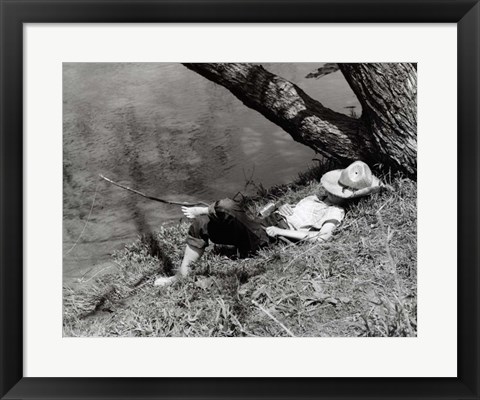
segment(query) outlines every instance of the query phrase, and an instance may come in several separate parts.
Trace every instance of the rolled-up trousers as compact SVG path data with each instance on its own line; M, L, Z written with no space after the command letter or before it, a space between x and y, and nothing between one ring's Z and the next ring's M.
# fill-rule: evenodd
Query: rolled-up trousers
M241 257L245 257L254 253L272 243L275 239L270 238L266 233L265 228L269 226L276 226L284 228L288 228L288 226L279 214L274 213L265 218L252 218L248 216L243 208L236 202L230 199L223 199L218 201L211 207L208 215L203 215L194 219L189 229L187 240L187 244L192 247L199 249L203 249L207 247L210 241L216 244L233 245L237 247Z

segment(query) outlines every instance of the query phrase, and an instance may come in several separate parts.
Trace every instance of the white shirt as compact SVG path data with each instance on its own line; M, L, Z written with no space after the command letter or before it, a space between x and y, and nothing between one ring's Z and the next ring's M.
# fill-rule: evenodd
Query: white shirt
M294 206L292 206L293 211L293 215L285 217L290 229L304 231L308 231L312 229L320 230L325 222L332 222L338 225L343 219L345 215L344 209L338 206L328 204L322 201L320 201L316 195L312 195L303 199Z

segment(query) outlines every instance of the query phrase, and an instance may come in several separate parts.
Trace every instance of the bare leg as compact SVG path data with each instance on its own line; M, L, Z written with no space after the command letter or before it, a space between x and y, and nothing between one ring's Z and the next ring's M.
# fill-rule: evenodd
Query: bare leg
M189 268L190 264L200 259L204 252L204 249L199 249L186 245L186 246L183 259L177 275L179 275L183 277L187 276L189 272Z
M180 278L186 277L190 270L189 268L190 264L200 259L204 252L204 249L199 249L186 245L183 259L180 268L175 276L167 277L161 277L156 279L154 283L155 286L166 286L173 283Z

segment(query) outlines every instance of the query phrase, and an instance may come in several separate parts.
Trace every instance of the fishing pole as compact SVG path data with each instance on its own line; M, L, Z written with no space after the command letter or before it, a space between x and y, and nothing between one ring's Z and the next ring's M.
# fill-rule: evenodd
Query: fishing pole
M160 202L173 205L190 206L197 206L201 205L204 206L208 206L208 204L201 202L192 203L184 202L180 202L170 201L155 197L147 195L139 191L126 186L116 182L108 178L101 174L99 174L100 177L110 183L121 188L151 200ZM284 242L289 245L293 243L287 239L281 236L277 237Z
M151 196L129 187L121 184L110 179L101 174L99 174L100 177L110 183L121 188L134 193L150 200L151 200L167 204L185 206L190 206L188 207L197 206L208 206L208 204L201 202L196 202L192 203L186 202L181 202L171 201Z

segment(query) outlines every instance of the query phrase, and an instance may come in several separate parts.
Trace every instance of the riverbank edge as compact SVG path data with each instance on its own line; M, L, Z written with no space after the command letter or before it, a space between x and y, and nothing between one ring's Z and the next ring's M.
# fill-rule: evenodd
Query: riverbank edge
M330 242L321 245L308 243L293 245L279 244L251 259L238 259L227 249L211 249L195 267L190 277L167 288L154 288L153 281L157 275L170 275L180 263L189 222L185 221L161 227L159 231L141 238L113 255L112 261L117 267L111 272L63 289L63 336L321 336L416 336L417 328L416 302L417 234L416 182L399 175L381 177L394 188L394 192L384 192L361 200L349 207L346 217ZM237 197L251 213L271 200L293 203L311 193L323 194L319 179L330 166L320 165L311 168L290 184L266 189L259 184L256 196L243 197L240 193Z

